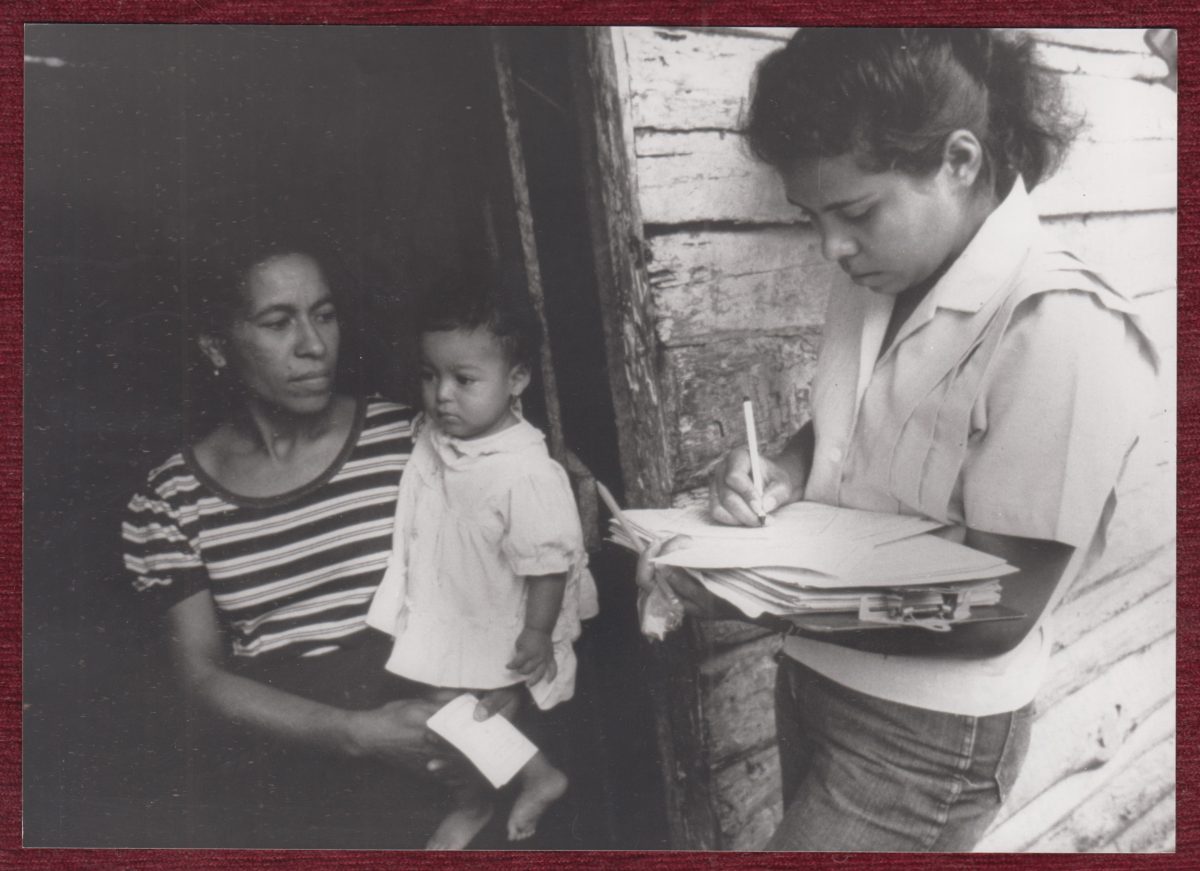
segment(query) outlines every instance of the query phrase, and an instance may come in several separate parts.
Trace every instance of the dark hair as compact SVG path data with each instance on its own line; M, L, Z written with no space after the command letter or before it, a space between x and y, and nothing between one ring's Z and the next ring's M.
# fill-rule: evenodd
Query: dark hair
M235 406L237 392L231 375L213 376L212 367L194 339L203 336L226 337L246 301L245 290L251 269L275 257L296 254L311 258L317 265L336 302L341 336L338 369L338 387L357 393L362 374L358 348L360 330L357 291L337 252L336 244L317 228L283 226L267 220L226 220L190 227L180 276L186 334L190 339L188 364L185 371L185 418L190 433L199 433L226 418Z
M779 168L797 159L856 153L864 167L873 171L894 169L916 174L930 173L941 163L946 136L961 128L973 132L982 145L985 159L980 181L1004 196L1020 174L1031 188L1054 172L1079 125L1065 112L1059 78L1036 66L1033 40L1027 35L1011 35L983 29L910 28L807 28L799 30L785 47L767 56L758 66L745 132L754 155Z
M538 370L543 334L540 321L524 287L509 274L485 270L471 263L448 265L429 281L417 310L416 329L418 334L462 329L469 330L484 328L498 339L512 363L525 365L533 374Z
M190 335L225 336L245 302L246 283L252 268L276 257L293 254L309 257L316 263L335 298L339 300L347 282L331 244L317 231L280 228L263 229L252 223L230 223L210 227L203 241L197 241L186 262L184 285L187 318Z

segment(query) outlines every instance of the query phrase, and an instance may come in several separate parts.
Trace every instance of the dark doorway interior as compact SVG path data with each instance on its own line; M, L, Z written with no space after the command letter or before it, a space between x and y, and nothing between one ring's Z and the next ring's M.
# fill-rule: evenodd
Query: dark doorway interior
M481 254L510 259L487 226L489 204L511 199L488 31L471 28L46 26L26 30L26 81L25 732L25 843L42 846L172 846L182 812L179 752L187 737L167 672L161 627L126 584L120 560L119 521L122 506L147 472L186 440L179 266L194 228L238 214L323 228L358 281L365 323L348 376L367 389L404 397L409 367L403 334L406 307L428 270L444 259ZM664 847L665 829L627 565L603 551L593 560L606 609L582 640L580 698L553 722L577 779L574 801L547 823L539 847ZM615 447L582 207L582 180L572 118L531 99L522 85L522 129L567 441L601 479L617 481ZM514 30L514 67L553 103L570 107L561 31Z

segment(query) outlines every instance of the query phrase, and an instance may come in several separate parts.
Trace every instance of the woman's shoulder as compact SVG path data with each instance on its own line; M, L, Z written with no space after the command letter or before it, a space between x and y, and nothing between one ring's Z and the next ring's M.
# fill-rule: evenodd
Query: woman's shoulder
M1047 334L1056 342L1092 344L1127 333L1136 337L1152 364L1157 362L1157 352L1145 326L1138 305L1098 270L1064 246L1057 244L1052 235L1048 237L1048 243L1034 250L1025 267L1009 329L1021 328Z
M419 413L416 409L406 404L390 400L380 396L370 396L363 400L364 408L362 428L362 435L398 437L412 439L415 434L414 423Z
M187 506L196 504L205 495L205 488L194 472L183 451L178 451L149 471L143 483L134 492L128 504L128 509L136 514L175 515L184 511Z
M187 486L196 481L196 477L185 457L185 451L181 450L172 454L164 461L150 469L146 476L144 490L161 495L178 490L180 486Z

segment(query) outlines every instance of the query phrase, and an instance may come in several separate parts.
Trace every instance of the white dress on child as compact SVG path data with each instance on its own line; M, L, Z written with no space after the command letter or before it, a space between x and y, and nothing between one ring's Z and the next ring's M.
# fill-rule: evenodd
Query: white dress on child
M368 624L396 637L386 669L404 677L442 688L491 689L521 683L522 675L505 667L514 655L516 641L525 624L526 576L566 574L562 608L552 635L557 675L530 688L539 708L551 707L573 696L576 666L573 644L581 632L581 621L597 614L596 588L587 566L578 511L564 469L548 455L543 434L524 420L495 434L466 441L446 435L426 419L401 479L391 559L367 616Z

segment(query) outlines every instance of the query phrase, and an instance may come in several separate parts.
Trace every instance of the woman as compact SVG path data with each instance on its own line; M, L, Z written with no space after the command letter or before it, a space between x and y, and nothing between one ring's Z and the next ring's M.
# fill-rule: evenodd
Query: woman
M437 809L416 775L435 770L452 779L459 774L426 733L424 723L435 707L410 696L410 686L386 673L387 639L366 628L365 615L388 558L399 476L411 449L411 410L399 404L351 398L335 391L342 334L335 286L308 246L239 239L194 260L187 285L199 350L227 399L224 419L210 432L151 472L145 489L132 498L123 528L127 564L137 590L163 612L177 673L194 707L189 764L193 829L182 840L203 846L420 847L437 819ZM482 703L487 711L504 709L515 700L499 692Z
M911 628L854 633L832 644L793 630L784 639L777 682L776 713L786 810L768 850L968 850L988 828L1018 772L1028 746L1032 704L1051 647L1048 614L1071 580L1098 554L1115 501L1114 489L1154 392L1156 358L1124 298L1048 237L1026 194L1049 174L1070 137L1051 83L1034 65L1030 41L978 30L803 30L759 66L746 134L755 155L776 168L786 194L819 231L825 257L837 262L855 285L831 296L811 399L812 419L777 456L763 461L764 495L757 505L744 449L727 455L710 478L710 507L719 522L752 525L757 513L800 499L878 511L924 515L952 526L965 544L1003 557L1021 571L1002 580L1004 602L1026 615L1022 620L957 626L944 635ZM694 615L734 616L682 573L664 575ZM638 578L646 585L653 575L644 559Z

